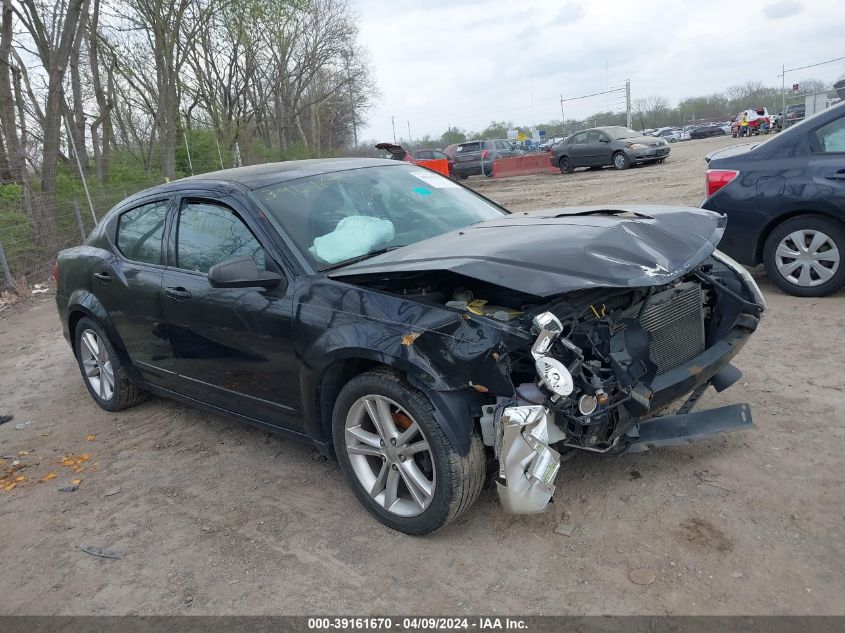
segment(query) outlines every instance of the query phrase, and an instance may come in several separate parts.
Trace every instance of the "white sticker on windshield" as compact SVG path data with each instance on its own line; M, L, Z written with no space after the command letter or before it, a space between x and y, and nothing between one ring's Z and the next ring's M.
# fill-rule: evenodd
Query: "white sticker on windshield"
M455 182L447 178L433 172L422 170L416 170L409 173L435 188L459 188L459 185Z

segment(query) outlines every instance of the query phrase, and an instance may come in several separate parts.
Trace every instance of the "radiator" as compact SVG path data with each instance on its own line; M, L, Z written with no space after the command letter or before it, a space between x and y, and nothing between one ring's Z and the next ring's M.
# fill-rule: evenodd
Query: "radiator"
M657 366L659 375L694 358L703 352L705 348L703 292L700 283L686 282L650 297L640 319L641 326L652 335L650 358Z

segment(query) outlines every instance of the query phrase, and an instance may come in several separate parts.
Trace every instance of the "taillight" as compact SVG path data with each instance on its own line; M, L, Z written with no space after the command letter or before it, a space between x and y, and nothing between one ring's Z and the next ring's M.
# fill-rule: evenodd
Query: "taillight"
M59 278L59 267L57 261L53 266L51 271L51 275L56 285L57 286L58 286Z
M740 171L734 170L722 170L714 169L706 171L706 183L707 197L711 196L733 181L738 175Z
M489 150L483 150L482 154L482 158L487 158L489 154Z

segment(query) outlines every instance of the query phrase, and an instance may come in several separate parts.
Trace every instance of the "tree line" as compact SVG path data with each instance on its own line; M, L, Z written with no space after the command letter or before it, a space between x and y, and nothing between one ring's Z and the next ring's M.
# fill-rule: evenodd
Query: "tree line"
M78 177L79 167L94 187L123 179L129 171L162 181L190 171L189 138L203 148L203 155L225 164L328 154L350 144L376 94L366 50L360 45L355 14L346 0L33 0L3 0L0 21L0 184L14 184L36 237L54 233L55 214L49 200L56 195L63 172ZM45 204L32 204L33 192Z

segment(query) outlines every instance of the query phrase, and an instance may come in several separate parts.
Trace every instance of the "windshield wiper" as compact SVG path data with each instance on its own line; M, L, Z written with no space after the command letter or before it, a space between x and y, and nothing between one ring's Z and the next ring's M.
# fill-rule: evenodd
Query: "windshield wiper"
M563 218L576 216L597 215L605 215L618 216L635 217L645 219L654 219L654 217L644 213L627 209L619 209L611 208L607 209L602 208L570 213L562 213L555 216L557 218Z
M325 272L330 271L352 264L392 251L402 247L403 245L399 245L375 250L368 252L368 253L341 261L320 269L321 272Z

